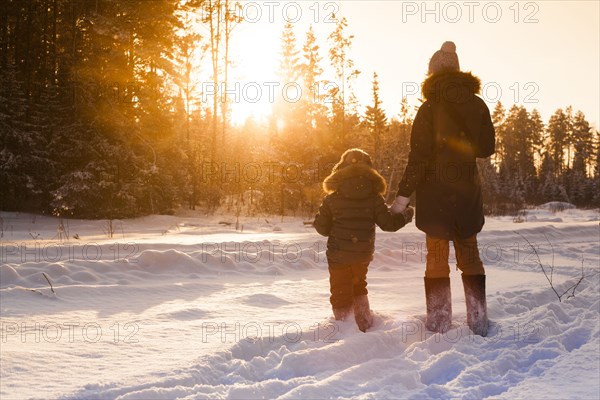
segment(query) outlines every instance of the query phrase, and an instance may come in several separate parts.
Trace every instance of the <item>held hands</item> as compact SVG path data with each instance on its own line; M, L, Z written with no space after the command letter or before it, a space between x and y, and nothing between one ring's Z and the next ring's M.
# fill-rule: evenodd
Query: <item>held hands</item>
M406 197L401 196L397 196L394 201L391 207L390 208L391 213L394 214L398 214L403 213L407 207L410 201L410 199Z
M408 206L405 210L400 213L401 214L403 215L406 225L407 224L411 222L413 218L415 211L413 207L412 206Z

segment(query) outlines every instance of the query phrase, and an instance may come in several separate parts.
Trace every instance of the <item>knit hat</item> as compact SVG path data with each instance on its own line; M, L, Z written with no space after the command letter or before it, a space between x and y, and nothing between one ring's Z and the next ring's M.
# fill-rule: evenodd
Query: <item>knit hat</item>
M442 46L440 50L436 51L431 58L429 64L429 70L428 72L430 75L436 73L447 70L460 70L459 62L458 57L456 53L456 45L450 41L445 41Z

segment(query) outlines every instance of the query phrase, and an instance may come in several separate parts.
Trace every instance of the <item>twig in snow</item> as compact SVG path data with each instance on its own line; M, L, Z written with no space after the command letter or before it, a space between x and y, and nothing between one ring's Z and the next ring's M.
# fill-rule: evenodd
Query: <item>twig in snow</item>
M103 225L103 229L104 233L108 236L108 238L112 239L114 235L115 229L114 225L114 221L113 219L109 219L105 221Z
M63 218L60 218L57 229L57 233L52 239L58 238L59 241L68 240L69 235L68 232L68 220L66 228L64 222Z
M559 302L562 302L562 298L571 290L571 294L567 298L575 297L575 292L577 288L585 278L586 276L584 273L584 260L582 255L582 261L581 276L577 282L572 285L568 288L561 294L557 291L553 284L553 272L555 263L554 248L545 233L544 236L546 240L552 249L552 263L550 267L550 277L546 270L537 250L529 240L524 236L521 233L514 231L525 240L531 248L537 259L537 263L541 269L550 285L551 288L559 299Z
M51 289L52 293L56 294L53 288L53 286L50 280L46 274L42 272L42 274L45 278L49 284Z
M560 301L560 297L558 293L555 289L552 282L552 277L549 277L543 264L541 261L539 254L537 250L529 240L519 232L515 232L525 240L531 248L535 255L537 259L537 263L541 269L543 273L550 285L552 289L559 298L559 302Z
M551 268L550 273L550 280L551 284L553 280L553 274L555 262L554 264L554 248L550 241L549 240L546 234L544 232L544 236L547 242L551 248L552 260ZM539 260L539 257L538 258Z
M584 258L582 254L581 271L581 276L577 283L571 286L565 293L570 290L572 289L572 291L571 295L568 296L567 299L574 297L575 297L575 291L578 286L583 280L585 276L584 275Z

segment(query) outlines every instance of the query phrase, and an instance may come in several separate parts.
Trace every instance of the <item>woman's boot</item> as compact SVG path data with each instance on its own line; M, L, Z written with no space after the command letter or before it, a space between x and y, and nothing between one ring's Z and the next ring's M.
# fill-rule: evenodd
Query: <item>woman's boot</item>
M488 323L486 297L486 275L463 275L462 277L465 295L465 299L467 312L467 322L473 333L484 337L487 335L488 327Z
M424 277L425 286L427 315L426 322L426 329L433 332L444 333L449 329L452 321L452 308L451 299L450 278L430 278Z

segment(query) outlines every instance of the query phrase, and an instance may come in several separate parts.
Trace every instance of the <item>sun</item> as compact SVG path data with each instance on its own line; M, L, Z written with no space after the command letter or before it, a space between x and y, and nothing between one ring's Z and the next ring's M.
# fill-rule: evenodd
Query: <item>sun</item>
M222 101L227 101L228 120L232 125L243 126L249 118L259 122L268 120L272 112L274 102L281 94L283 84L277 75L280 59L279 34L273 34L280 31L282 27L261 20L261 23L244 23L235 27L231 35L228 50L228 60L227 83L224 82L224 43L220 43L218 82L214 82L211 48L196 49L191 74L194 100L189 107L193 110L204 109L213 111L215 96L217 99L216 112L220 116L224 110ZM206 39L211 34L203 22L195 18L188 29ZM187 31L182 31L182 35Z
M227 97L229 103L231 124L239 126L242 125L249 119L256 121L266 121L272 113L272 109L273 103L270 99L270 93L266 92L272 89L266 87L260 86L260 82L249 81L245 82L237 81L229 84L228 89L229 93ZM234 91L237 93L232 93Z
M231 122L238 125L243 123L250 117L256 120L266 119L271 115L274 102L281 95L284 84L277 75L277 71L279 64L279 35L273 33L278 31L271 26L256 25L252 26L248 25L242 25L232 38L231 53L233 63L230 68L230 77L228 85L228 97L231 113Z

